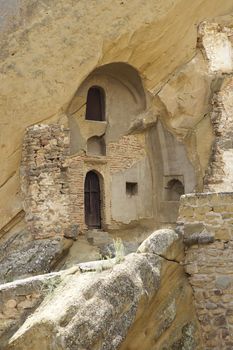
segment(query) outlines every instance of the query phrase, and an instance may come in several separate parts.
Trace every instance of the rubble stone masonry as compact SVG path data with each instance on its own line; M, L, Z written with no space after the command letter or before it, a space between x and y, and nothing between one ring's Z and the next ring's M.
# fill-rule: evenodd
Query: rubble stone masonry
M111 217L111 176L116 173L130 168L136 163L145 157L145 140L144 135L130 135L122 137L118 142L112 142L107 145L107 154L99 156L87 154L83 149L77 154L70 156L69 147L69 130L57 125L35 125L27 129L24 140L23 146L21 168L21 183L26 222L29 230L35 239L49 238L63 236L75 239L78 231L83 232L86 228L84 214L84 187L85 177L88 171L93 170L99 174L102 197L102 211L101 215L102 219L102 223L104 227L113 227L114 223Z
M24 322L27 317L35 310L47 294L51 294L56 285L60 284L60 276L58 272L45 274L19 280L12 283L2 284L0 287L0 339L1 337L0 350L5 349L5 346L12 335Z
M218 350L228 350L233 349L233 193L202 193L182 196L178 224L178 228L183 234L186 247L186 256L185 260L186 270L189 276L189 280L193 289L197 315L201 325L205 344L205 349Z
M212 108L211 118L213 125L215 136L215 140L212 152L212 157L205 179L205 191L215 191L219 192L226 191L232 191L233 181L233 123L232 119L233 107L232 103L233 95L233 77L227 77L222 83L220 91L214 94L212 101Z
M67 172L66 159L69 152L69 135L68 130L58 125L35 125L27 129L24 140L22 156L21 171L21 179L24 207L26 214L25 218L29 229L35 239L45 238L57 236L61 236L69 232L70 223L69 214L69 190L67 178Z

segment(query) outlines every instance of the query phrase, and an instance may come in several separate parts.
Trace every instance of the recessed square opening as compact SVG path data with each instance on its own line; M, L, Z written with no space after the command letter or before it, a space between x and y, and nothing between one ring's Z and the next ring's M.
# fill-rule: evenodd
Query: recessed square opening
M126 194L129 196L133 196L138 194L138 183L134 182L126 182Z

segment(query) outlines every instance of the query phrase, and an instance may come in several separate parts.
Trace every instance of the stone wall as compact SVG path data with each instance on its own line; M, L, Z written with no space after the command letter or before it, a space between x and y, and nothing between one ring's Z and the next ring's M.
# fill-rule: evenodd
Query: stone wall
M25 219L29 230L36 239L58 236L69 234L70 223L69 212L69 190L67 178L67 165L65 164L66 158L69 153L69 141L68 130L58 125L36 125L27 129L23 145L23 150L21 168L21 182L22 186L24 208L26 213Z
M69 131L58 125L35 125L27 130L24 141L21 168L21 180L26 224L34 239L42 239L62 236L76 238L78 226L81 232L86 229L84 203L84 183L87 172L93 170L97 172L99 176L101 191L101 208L102 228L118 229L124 220L121 216L122 209L129 205L129 209L127 213L131 214L132 220L143 218L151 219L153 215L153 202L147 199L146 205L144 199L151 191L146 191L147 186L151 186L150 172L146 154L145 138L144 134L140 134L124 136L117 142L110 142L106 149L106 156L93 155L82 151L75 155L69 156ZM132 198L126 194L126 181L137 182L139 190L136 196ZM114 194L120 194L120 198L113 198ZM119 173L121 179L113 177ZM132 172L127 175L127 169ZM143 180L146 175L147 181Z
M233 107L232 103L233 97L233 81L232 77L227 77L222 81L220 90L214 94L212 101L213 109L211 115L212 122L214 127L215 136L215 140L212 153L212 158L205 179L205 189L212 191L231 191L233 184L233 144L232 140L233 136L233 124L232 117Z
M232 300L233 290L233 263L232 259L233 249L233 193L203 193L187 195L181 197L180 215L178 225L179 229L184 235L184 240L186 247L186 257L185 259L186 271L189 275L189 280L194 292L194 298L197 315L201 325L205 343L205 349L219 349L224 350L233 348L233 304Z
M233 107L232 103L233 97L233 81L232 77L233 71L233 32L232 25L227 21L222 20L218 23L202 23L199 28L199 44L208 65L208 73L212 78L212 85L211 87L212 93L209 99L211 108L210 115L215 138L213 143L212 154L209 165L205 178L205 191L214 191L218 192L227 191L232 191L233 179L233 145L232 141L233 133L233 128L232 117Z
M82 231L86 228L84 216L84 187L85 177L88 171L95 170L99 175L100 183L102 198L101 197L102 205L102 224L103 228L108 228L113 229L118 228L121 223L120 221L114 220L114 213L112 209L113 203L119 207L125 207L124 197L125 195L125 182L127 180L127 176L123 173L128 169L132 169L134 165L138 164L146 158L145 141L144 134L131 135L124 136L117 142L110 142L106 148L106 156L95 156L89 155L84 152L80 152L76 155L70 157L69 164L69 182L71 202L71 214L73 223L78 223L80 231ZM140 204L144 206L141 210L139 209L133 213L133 219L136 220L143 216L146 206L143 202L143 196L145 193L143 183L139 184L141 190L135 198L132 198L132 201L140 202L137 208L140 208ZM114 202L113 193L116 186L118 192L122 191L122 187L124 192L119 201L117 199ZM114 182L114 175L122 173L126 180L121 184L118 180ZM152 202L151 204L151 211L146 217L152 217ZM148 177L146 182L150 183L150 179ZM119 211L117 208L115 212Z
M46 294L51 293L53 288L59 283L60 279L59 273L55 273L47 275L33 277L15 282L6 284L0 286L0 340L1 350L9 338L15 331L25 320L28 315L33 312L38 305L42 300Z

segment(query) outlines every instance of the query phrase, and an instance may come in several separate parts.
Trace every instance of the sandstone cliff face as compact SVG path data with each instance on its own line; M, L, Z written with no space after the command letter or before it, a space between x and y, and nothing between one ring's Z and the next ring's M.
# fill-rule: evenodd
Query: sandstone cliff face
M68 113L77 90L95 69L109 63L126 63L133 67L141 78L145 92L145 109L138 119L132 121L129 132L135 135L146 129L152 168L157 169L163 161L164 169L173 166L170 153L181 145L190 182L196 185L189 188L203 191L203 178L206 173L204 189L214 191L232 190L233 181L232 156L232 83L233 59L232 38L232 17L212 18L233 13L232 0L223 0L220 8L218 0L196 0L189 4L184 0L131 1L121 0L96 2L51 0L41 2L25 0L17 1L11 0L0 5L4 14L0 23L0 36L1 40L0 61L1 83L0 87L1 129L0 159L4 165L0 177L0 206L1 280L32 274L47 272L57 264L71 244L62 239L32 241L32 233L25 230L24 217L19 179L19 168L23 135L27 127L41 122L68 125ZM0 329L7 349L91 349L111 349L132 350L141 349L186 350L203 348L198 324L192 302L192 292L180 263L183 247L176 233L172 231L157 232L141 245L137 252L126 257L123 263L112 266L108 263L96 263L107 270L100 273L94 271L96 264L79 266L71 273L63 272L58 275L58 283L47 285L50 293L32 316L22 325L26 317L45 296L35 290L30 279L28 289L22 290L22 284L2 287L1 317L2 323ZM231 345L227 326L231 323L231 314L226 313L225 308L220 320L221 346ZM211 349L211 334L199 304L195 303L199 319ZM187 270L195 279L202 268L202 261L200 257L200 264ZM225 249L227 241L232 239L220 231L222 243L221 249ZM154 157L156 149L160 149L162 161ZM163 203L160 204L157 215L163 216ZM36 278L36 287L44 288L40 279ZM159 187L155 175L152 182ZM7 341L19 326L18 331ZM53 279L51 275L43 278ZM200 295L205 299L205 293Z
M148 95L148 108L155 111L166 110L165 116L167 127L180 137L186 143L201 186L201 178L207 165L212 139L209 118L202 119L208 110L208 98L210 94L210 83L202 57L196 55L197 25L204 19L229 13L233 10L232 1L223 0L220 7L218 0L197 0L189 4L184 0L149 1L145 3L138 0L133 2L125 1L78 2L68 1L11 1L1 2L3 17L1 24L1 59L0 63L1 85L0 89L1 109L1 141L0 158L4 166L0 175L0 206L1 210L0 227L5 227L3 233L17 221L17 215L22 209L19 187L19 167L23 134L27 126L41 122L57 122L66 123L65 111L77 88L85 78L95 67L114 62L125 62L136 68L141 76ZM203 142L202 137L207 131L207 139ZM198 74L193 80L194 68ZM187 88L190 94L185 95ZM197 102L193 109L193 101ZM185 96L185 103L181 102ZM155 96L160 91L159 97Z

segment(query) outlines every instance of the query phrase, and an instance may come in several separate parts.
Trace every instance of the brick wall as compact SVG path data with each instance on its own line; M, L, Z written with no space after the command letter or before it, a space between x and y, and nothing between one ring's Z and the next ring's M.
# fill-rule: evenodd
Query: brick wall
M26 214L25 218L28 228L35 239L57 236L61 236L69 232L70 225L69 210L69 190L67 176L67 168L65 162L69 152L69 138L68 131L58 125L35 125L27 129L23 145L21 169L21 179L24 207Z
M111 214L111 194L110 190L111 182L111 176L116 173L132 167L136 162L145 157L145 142L144 135L135 135L124 136L117 142L110 142L106 147L106 156L95 156L95 157L88 155L84 152L78 154L70 157L69 164L70 162L69 171L69 182L71 202L71 211L72 223L79 223L79 230L82 231L86 229L84 214L84 187L85 177L88 171L95 170L100 176L100 184L102 196L102 222L103 228L116 228L118 224L112 221Z
M189 280L194 292L195 305L197 313L202 329L206 349L226 350L233 349L233 193L204 193L198 194L185 195L181 197L181 202L178 223L178 228L183 234L186 247L186 256L185 261L186 267L186 271L189 275Z
M27 129L23 145L23 149L21 169L21 179L24 207L26 214L25 219L30 231L36 239L60 236L74 237L77 233L77 225L80 233L87 228L85 224L84 195L84 187L85 177L88 171L95 170L99 175L102 198L101 215L103 228L112 228L116 229L118 224L111 219L111 176L116 173L130 168L137 162L146 156L144 135L139 134L124 136L117 142L110 142L106 148L106 156L95 156L89 155L83 150L78 155L69 156L69 131L57 125L36 125Z

